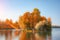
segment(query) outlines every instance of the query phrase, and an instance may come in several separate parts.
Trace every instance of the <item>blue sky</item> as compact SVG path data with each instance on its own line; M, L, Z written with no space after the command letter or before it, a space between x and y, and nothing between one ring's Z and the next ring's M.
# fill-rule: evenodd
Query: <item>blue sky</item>
M11 19L14 21L18 20L18 18L19 16L25 14L23 13L27 11L32 12L34 8L38 8L41 12L41 16L45 16L46 18L51 17L52 23L53 24L60 25L60 0L0 0L0 20L5 20L6 18Z

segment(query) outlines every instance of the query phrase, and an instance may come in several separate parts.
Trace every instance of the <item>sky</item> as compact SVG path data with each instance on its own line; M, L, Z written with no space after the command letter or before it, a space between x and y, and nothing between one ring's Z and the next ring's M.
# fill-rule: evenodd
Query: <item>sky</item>
M0 20L5 20L6 18L11 19L14 21L18 20L19 16L23 15L24 13L25 12L30 11L28 12L32 12L34 8L38 8L40 10L41 14L39 15L43 16L47 17L45 18L51 17L52 23L54 25L60 25L60 0L0 0Z

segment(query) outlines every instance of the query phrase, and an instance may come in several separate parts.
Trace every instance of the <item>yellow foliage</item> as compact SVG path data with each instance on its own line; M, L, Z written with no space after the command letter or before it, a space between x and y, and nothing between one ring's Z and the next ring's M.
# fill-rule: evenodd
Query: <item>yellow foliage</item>
M24 28L29 27L33 28L36 24L37 23L40 21L40 14L39 10L35 8L32 13L28 12L25 12L23 16L19 17L19 24L21 28Z

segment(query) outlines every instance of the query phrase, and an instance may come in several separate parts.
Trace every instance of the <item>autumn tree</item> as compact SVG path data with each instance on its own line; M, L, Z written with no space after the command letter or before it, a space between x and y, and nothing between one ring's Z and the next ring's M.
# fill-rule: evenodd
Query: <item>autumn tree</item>
M27 12L25 13L24 14L24 15L20 17L19 18L19 23L20 27L24 29L30 26L30 14L31 13Z
M51 23L51 19L50 16L47 20L50 25Z
M42 16L41 17L41 21L45 20L46 21L47 21L46 17Z
M18 22L18 23L20 27L21 28L25 28L23 22L23 16L20 16Z
M31 15L32 15L33 24L33 28L36 24L37 23L41 20L40 13L39 9L35 8L34 9Z
M34 28L35 25L37 25L35 24L39 22L41 18L40 17L40 13L39 9L35 8L32 13L28 12L25 12L23 16L19 17L19 23L20 27L25 28Z
M5 19L7 20L4 22L9 23L9 19Z
M20 28L17 21L12 24L17 28L20 29Z
M47 30L49 30L50 32L51 28L51 18L50 17L46 20L48 21L48 25Z
M46 19L46 17L40 15L40 12L39 9L36 8L34 8L33 12L31 13L30 12L26 12L24 13L25 14L19 17L18 24L19 24L20 28L25 29L25 28L30 29L30 28L35 28L35 27L37 23L41 22L42 21L44 22L45 21L46 23L44 24L45 26L49 26L51 24L50 22L51 22L50 18L48 18L48 20ZM47 22L49 25L47 25ZM40 24L39 25L40 25ZM46 25L45 25L46 24Z

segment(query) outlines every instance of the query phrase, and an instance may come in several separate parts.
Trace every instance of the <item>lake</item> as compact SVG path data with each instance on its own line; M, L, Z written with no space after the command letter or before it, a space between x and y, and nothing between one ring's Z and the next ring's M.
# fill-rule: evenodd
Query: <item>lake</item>
M17 30L7 30L9 31L5 30L0 30L0 40L60 40L60 28L52 28L52 31L50 32L27 32L19 30L15 31Z
M52 28L52 40L60 40L60 28Z

